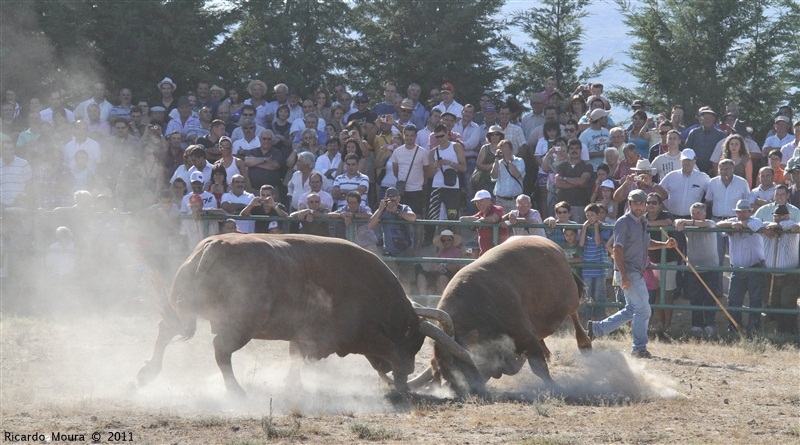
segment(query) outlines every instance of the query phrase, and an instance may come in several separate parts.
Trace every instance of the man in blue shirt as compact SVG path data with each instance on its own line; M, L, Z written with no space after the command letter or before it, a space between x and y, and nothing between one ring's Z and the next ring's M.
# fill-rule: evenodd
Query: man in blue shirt
M614 230L614 259L618 273L618 281L625 294L626 306L615 314L599 322L588 321L587 329L589 338L593 339L614 331L628 322L632 320L633 345L631 355L640 358L650 358L651 354L646 348L648 341L647 332L651 311L648 292L643 275L647 264L647 251L665 248L674 248L677 244L673 237L664 242L651 240L647 228L647 220L645 216L647 195L644 191L636 189L628 194L629 208L627 213L617 220Z

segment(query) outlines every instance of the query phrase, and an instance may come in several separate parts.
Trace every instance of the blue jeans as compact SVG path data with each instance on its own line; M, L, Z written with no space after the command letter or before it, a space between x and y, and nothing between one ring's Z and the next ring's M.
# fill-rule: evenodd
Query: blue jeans
M743 272L733 271L730 276L730 284L728 302L728 307L742 308L743 304L745 293L749 293L749 308L763 308L764 278L764 274L752 272ZM755 313L751 312L748 317L748 323L746 328L748 332L752 330L760 327L761 316L760 312ZM742 312L736 311L731 313L732 317L742 327ZM764 261L749 267L764 267ZM730 324L729 328L734 328Z
M711 307L715 307L716 303L696 276L693 274L686 274L686 288L691 305L696 306ZM693 310L691 316L691 321L692 327L701 327L714 326L715 311L705 310ZM721 289L718 283L722 272L702 272L700 275L712 291L717 295L721 294Z
M594 335L598 337L612 332L628 322L632 320L633 345L632 350L634 352L646 349L648 341L647 335L649 320L652 313L649 301L649 296L643 276L638 273L631 272L627 274L630 280L631 286L629 290L624 291L626 306L614 314L602 321L592 323ZM621 279L617 280L621 283Z
M606 297L605 277L585 277L583 278L587 291L587 296L594 302L605 303ZM605 307L601 306L596 306L590 307L586 307L585 315L587 319L596 320L603 320L606 316Z

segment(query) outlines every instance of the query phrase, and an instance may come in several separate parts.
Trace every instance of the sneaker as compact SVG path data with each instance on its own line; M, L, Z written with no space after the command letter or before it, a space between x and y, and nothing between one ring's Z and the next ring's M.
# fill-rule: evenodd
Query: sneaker
M690 333L696 335L702 335L703 333L703 328L698 326L694 326L690 329Z
M587 327L586 329L588 337L592 342L595 338L595 335L593 331L593 323L591 320L587 322Z
M646 349L642 349L638 350L632 351L631 355L636 358L648 359L652 357L651 353Z
M712 326L706 326L705 329L705 333L707 336L711 336L715 334L715 328Z

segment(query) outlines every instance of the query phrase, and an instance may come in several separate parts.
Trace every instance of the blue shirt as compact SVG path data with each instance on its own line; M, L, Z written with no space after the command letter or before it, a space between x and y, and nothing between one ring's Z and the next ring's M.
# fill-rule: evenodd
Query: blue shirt
M587 232L583 249L583 259L584 263L603 263L605 247L601 238L601 245L596 244L594 228L590 228ZM584 278L605 277L606 273L604 269L588 268L582 268L582 275ZM600 235L602 239L602 230Z
M402 253L409 250L413 245L413 238L411 234L411 225L407 224L382 224L383 237L384 247L387 252L394 255ZM387 220L402 220L398 214L393 213L386 211L382 211L379 217L380 221ZM398 208L400 212L404 213L415 214L410 206L400 203Z
M647 220L644 216L638 220L635 217L631 212L627 212L616 221L614 228L614 246L621 246L623 249L623 256L626 273L635 273L642 274L647 266L648 256L648 249L651 239L647 227Z

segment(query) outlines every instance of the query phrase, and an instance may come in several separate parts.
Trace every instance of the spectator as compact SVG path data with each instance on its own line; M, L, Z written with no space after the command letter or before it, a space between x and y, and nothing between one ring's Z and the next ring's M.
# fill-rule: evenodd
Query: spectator
M580 141L588 148L590 160L590 164L595 168L603 162L605 148L609 147L610 139L610 131L606 128L608 116L610 112L600 109L595 109L590 112L589 119L591 126L582 132L579 137ZM641 156L641 150L639 152Z
M617 208L614 202L613 197L615 190L614 182L610 179L604 179L599 185L599 193L597 193L593 203L602 204L605 210L610 214L616 214L616 210ZM598 176L602 176L599 173L603 171L602 167L606 165L602 163L599 170L598 168Z
M412 226L404 223L386 224L385 221L416 222L416 215L411 207L400 203L401 197L397 189L389 188L386 192L383 200L381 200L377 209L371 217L367 227L374 231L380 222L383 238L384 255L395 257L409 257L414 255L414 250ZM413 279L413 266L410 262L390 263L405 289L410 289L410 283Z
M268 110L268 104L264 97L268 86L262 80L251 80L246 88L252 97L244 101L244 104L252 106L256 111L256 115L252 117L258 125L264 128L270 128L267 120ZM245 117L244 112L241 117Z
M610 333L632 320L633 344L631 355L640 358L650 358L651 354L647 349L648 340L647 336L648 324L651 312L649 302L649 296L643 276L647 262L646 251L651 249L674 248L677 242L671 238L665 242L651 240L647 228L647 221L644 217L647 196L642 190L633 190L628 197L630 208L615 224L613 248L615 264L618 272L618 279L625 296L626 306L615 314L599 322L588 321L587 329L590 340Z
M668 130L666 135L663 137L666 143L666 150L651 160L651 166L656 169L656 176L658 182L673 171L679 170L682 164L680 158L681 153L680 140L680 134L675 130Z
M648 193L655 191L656 184L653 179L656 173L656 169L651 167L650 162L646 159L640 158L635 168L630 169L631 174L623 178L624 180L614 192L613 196L613 200L616 206L627 208L626 198L631 191L638 189Z
M768 157L768 166L772 169L774 173L773 180L776 184L783 184L788 185L789 181L785 174L785 171L781 164L782 160L782 156L781 152L777 150L773 150Z
M511 112L507 103L501 105L499 109L497 125L501 128L504 134L504 139L511 141L514 154L516 155L522 146L526 144L526 139L523 131L521 127L511 122Z
M763 155L767 156L772 150L777 149L782 150L782 147L794 141L797 138L788 132L792 125L791 121L787 116L779 115L774 120L774 134L766 138L762 151Z
M330 193L322 189L323 183L322 174L317 171L311 171L308 182L310 187L310 191L302 194L299 203L299 209L303 210L306 206L307 196L312 193L316 193L320 199L320 206L328 211L334 207L334 201Z
M556 224L578 224L577 222L570 219L571 211L571 206L567 201L562 201L555 204L554 209L555 217L548 217L542 222L550 227L545 229L546 235L549 239L562 246L566 242L563 231L561 228L556 227Z
M503 140L498 144L499 148L495 154L495 160L490 174L494 184L494 194L498 205L503 209L504 213L513 210L516 206L516 197L523 193L523 183L525 176L525 164L524 159L514 156L511 142L507 140Z
M311 174L315 164L315 157L313 153L305 151L297 155L296 171L292 175L288 187L288 194L291 198L290 210L294 211L298 209L301 197L311 191L309 182Z
M96 82L92 88L92 97L82 102L75 108L74 115L76 119L81 119L88 120L88 106L92 104L97 105L100 112L99 121L108 122L110 113L113 107L106 99L107 90L106 85L102 82Z
M495 155L500 148L499 143L503 140L504 134L502 129L498 124L491 127L486 135L486 142L488 143L483 145L480 150L476 162L476 171L480 172L477 177L472 179L472 187L477 190L484 189L492 191L494 188L491 178L491 171L494 165Z
M192 212L189 206L189 201L192 195L199 195L201 199L202 203L201 209L215 209L219 208L217 198L212 194L203 190L204 186L204 174L200 172L196 171L191 173L190 178L190 184L192 192L184 196L181 202L181 212L184 213L193 213Z
M543 193L540 194L539 206L542 211L543 217L547 217L554 214L554 209L557 202L558 191L555 180L556 172L560 165L568 161L567 146L567 140L562 137L557 137L554 141L552 146L548 150L542 157L541 170L545 172L547 176L546 183L546 201L541 200Z
M205 179L204 187L212 183L212 174L213 164L212 164L206 160L206 153L202 146L198 145L192 145L187 148L189 159L193 166L188 169L189 176L196 171L202 172Z
M546 99L541 93L529 93L529 102L531 109L531 111L522 117L520 124L524 134L525 140L533 144L534 144L538 141L533 137L536 129L544 124L547 119L544 112ZM542 137L541 132L537 137Z
M656 118L657 126L657 130L647 132L648 137L650 137L650 142L652 145L649 150L648 160L652 163L659 156L669 152L670 146L668 138L670 131L673 131L673 124L662 114ZM680 136L679 132L675 131L677 138L676 149L680 152ZM654 124L653 118L648 118L648 125ZM675 169L678 168L676 163Z
M762 206L756 211L754 216L762 221L768 220L775 211L777 206L782 205L786 205L788 210L790 213L790 218L792 221L800 223L800 208L788 203L789 194L787 186L781 185L776 185L774 188L774 192L773 199L768 203Z
M706 203L712 210L712 219L716 222L735 217L735 213L734 209L737 202L742 199L749 199L750 195L750 191L747 182L742 178L733 174L734 164L731 159L721 160L718 167L719 171L719 176L712 178L709 184L706 195ZM727 239L722 232L717 232L718 260L718 264L722 264L724 259L727 245ZM703 207L702 209L705 214L707 208ZM717 284L721 287L721 282Z
M729 229L730 250L729 254L731 267L738 268L765 268L765 259L763 238L758 234L765 232L764 223L759 219L751 216L752 208L748 200L739 200L735 206L736 217L719 222L716 227ZM748 335L752 333L761 326L761 315L759 310L762 306L764 289L764 275L756 272L734 271L730 273L730 286L728 300L728 308L742 308L745 293L749 294L750 308L759 311L749 313L747 328ZM742 325L743 314L737 311L731 314L738 325ZM734 326L729 323L728 332L734 332Z
M604 243L601 234L601 223L599 219L600 209L597 204L590 204L585 207L584 212L587 218L580 233L579 245L583 251L583 263L602 263L604 258ZM583 267L581 271L583 280L586 286L586 293L589 298L596 303L606 303L606 288L605 283L606 271L602 268L593 268ZM586 310L585 315L587 319L598 321L605 319L606 315L604 306L595 306Z
M343 226L337 225L335 231L338 238L346 238L346 231L350 226L353 219L370 219L373 214L371 210L363 201L363 194L356 190L349 190L346 194L345 205L339 207L333 212L328 213L328 218L341 218L343 221ZM355 228L356 234L354 240L357 244L379 255L380 253L376 246L377 238L372 230L365 224L360 224Z
M429 174L433 176L429 205L428 220L457 220L459 216L460 202L460 183L458 172L463 173L467 170L462 144L451 142L448 137L447 128L442 124L438 124L434 130L434 134L439 144L431 150L429 156Z
M129 122L132 120L131 114L134 108L135 108L132 103L132 91L128 88L121 88L118 93L118 97L120 104L112 107L108 114L108 119L110 120L114 118L122 118ZM142 113L140 109L138 113Z
M256 198L253 194L246 191L247 180L242 174L236 174L231 177L231 186L228 192L222 195L220 207L227 213L236 215L240 214L245 207L252 202ZM254 222L247 220L236 220L236 225L239 231L243 233L252 233L254 230Z
M244 161L233 156L233 144L230 138L224 136L219 139L219 146L221 154L221 158L214 165L221 165L226 171L226 175L228 178L232 178L236 175L242 175L245 180L245 190L252 190L249 179L248 170L245 165Z
M790 197L790 203L796 207L800 206L800 157L793 158L788 161L785 172L790 179L791 186L789 187Z
M354 101L357 110L346 117L347 123L354 121L362 124L366 123L373 124L377 118L377 114L369 108L369 99L366 93L362 92L358 92L354 97Z
M333 183L337 175L337 171L339 166L342 161L342 156L340 152L341 142L338 138L329 138L326 144L326 152L316 158L314 170L319 171L323 178L323 189L327 192L332 191Z
M27 189L32 178L32 169L28 161L15 156L16 146L10 139L2 139L2 150L0 157L0 203L3 209L7 207L22 205L26 197Z
M194 148L194 146L191 146L183 150L183 163L176 168L169 182L172 184L178 179L182 179L184 185L190 183L190 176L189 169L193 168L193 164L190 158L189 154ZM172 140L174 136L171 134L170 139ZM170 146L172 147L172 143Z
M749 199L755 210L764 205L773 202L775 184L773 180L774 176L774 173L770 167L762 167L759 171L759 185L751 190Z
M229 218L223 222L222 227L220 233L224 234L233 233L243 233L238 230L237 225L237 220Z
M565 243L559 246L563 249L569 263L570 264L578 264L583 262L583 249L580 245L579 240L578 229L567 228L563 230L564 233Z
M782 165L786 165L788 163L789 159L800 156L800 135L800 118L794 123L794 140L791 141L785 144L781 147L782 161Z
M449 282L455 274L461 268L460 264L443 261L438 263L430 262L420 265L415 265L417 285L417 292L424 295L430 293L429 284L434 282L436 286L436 291L440 296ZM461 236L455 234L450 230L443 230L440 234L434 237L433 242L437 249L436 258L445 259L461 258Z
M258 127L252 119L242 117L241 126L237 128L232 137L233 143L233 151L235 156L242 158L246 155L244 153L252 149L256 149L261 146L261 142L257 134L261 134L264 130L258 131ZM239 138L235 137L238 130L241 134Z
M787 204L776 206L773 215L773 221L765 225L766 231L764 235L766 267L780 269L798 269L798 249L800 245L800 225L791 220ZM780 309L797 309L797 302L800 277L796 274L770 273L768 277L768 307ZM793 335L797 335L797 316L793 314L777 314L772 317L777 321L777 328L779 332Z
M321 206L321 200L320 195L313 191L303 195L305 198L305 207L290 214L290 217L301 219L300 227L301 233L322 236L329 236L329 226L327 221L321 221L317 218L325 218L330 208Z
M442 101L433 108L439 110L443 114L447 112L451 113L456 116L456 120L461 119L463 106L454 100L455 89L451 83L445 83L439 88Z
M192 106L187 96L181 96L177 101L177 109L178 117L169 121L166 128L166 134L170 134L174 131L179 131L185 140L192 143L200 136L204 133L200 119L192 115Z
M275 217L279 216L286 217L288 214L285 209L284 205L276 201L275 196L275 188L269 184L265 184L260 187L259 193L259 197L254 199L240 212L240 216L264 216ZM270 221L260 219L255 221L254 228L254 233L270 233ZM277 223L276 220L271 222Z
M215 207L204 207L204 200L197 194L190 194L187 203L187 213L191 214L193 218L189 218L181 219L181 225L178 233L183 236L186 241L185 245L188 251L192 251L198 243L208 236L217 234L219 230L219 224L214 221L204 221L201 217L209 215L225 215L224 211Z
M77 266L78 259L76 254L74 241L72 233L68 227L61 226L56 229L56 242L50 245L48 252L45 257L45 265L48 271L48 274L52 274L57 281L59 286L68 286L72 284L72 280L76 278Z
M686 140L686 147L690 147L694 150L698 169L704 173L713 173L711 161L711 156L717 143L728 135L715 127L717 115L710 107L702 107L699 111L701 121L701 125L690 131ZM687 203L686 210L688 213L688 207L693 202L699 201L699 199ZM686 213L681 214L686 215Z
M646 215L648 227L673 227L673 216L663 209L663 199L656 193L649 193L647 197L646 206ZM665 274L664 285L665 283L664 303L672 306L674 293L677 286L676 281L676 271L672 270L662 271L657 269L654 274L660 288L661 278L661 274ZM656 309L656 313L659 323L660 329L667 331L671 326L672 310L664 309ZM666 251L666 265L677 265L678 253L671 249ZM648 252L650 262L653 264L661 264L661 252L655 250ZM650 304L657 303L654 295L650 300Z
M222 137L225 137L225 130L226 126L224 122L220 120L216 120L210 121L210 109L207 107L203 107L200 112L201 120L208 118L209 120L209 129L208 133L197 138L196 144L203 146L206 151L206 155L209 162L214 163L222 157L221 151L219 145Z
M472 200L475 204L478 210L477 214L470 216L464 216L460 218L460 222L472 222L492 224L500 223L504 215L501 207L492 204L491 195L487 190L479 190ZM490 226L480 226L475 229L478 233L478 241L480 248L480 255L484 254L495 245L493 240L494 234L494 227ZM509 236L508 227L504 224L500 224L498 231L498 244L504 242Z
M177 108L177 101L174 100L173 93L177 89L177 85L168 77L164 77L157 85L161 97L155 102L154 106L163 106L165 113Z
M556 200L561 201L568 201L572 206L572 219L582 224L586 220L583 211L583 207L589 203L590 191L590 181L593 171L592 165L586 162L581 159L582 142L577 139L572 139L568 142L567 149L567 161L559 165L556 170L555 181L555 186L557 190Z
M731 159L734 163L734 174L747 180L749 186L752 187L753 169L753 163L745 144L744 138L738 134L734 134L725 138L723 145L723 151L721 159Z
M273 134L271 130L263 130L259 136L260 147L243 152L245 164L248 168L248 175L250 179L252 187L260 190L262 185L270 185L274 188L281 186L282 176L280 170L285 167L286 157L282 152L273 146Z
M542 219L539 211L532 208L531 198L528 195L522 194L516 197L516 208L505 214L502 218L511 229L513 235L523 236L527 235L546 236L544 228L514 227L517 223L530 224L542 224Z
M352 153L357 155L358 166L357 167L358 172L366 174L367 168L367 157L362 149L362 145L356 137L348 137L344 142L340 154L341 159L344 159L347 155ZM338 163L336 176L339 176L345 172L345 165L341 162Z
M210 184L205 185L204 190L214 195L219 204L223 195L228 192L229 189L226 169L221 164L214 164L212 167L211 174L212 180Z
M86 151L89 156L89 168L96 172L102 161L102 154L100 146L98 142L88 137L88 124L84 121L80 120L75 123L73 131L73 139L64 146L64 158L70 168L74 168L75 162L75 154L80 150ZM120 172L116 169L115 174Z
M674 217L688 219L690 206L695 202L700 202L707 189L711 179L707 174L695 169L696 162L696 155L694 149L686 148L681 153L681 170L677 170L667 174L654 189L665 201L667 209Z
M63 106L61 91L54 91L50 94L49 103L49 108L40 111L40 117L42 121L54 125L57 123L54 116L54 112L59 112L59 114L63 115L67 123L74 123L76 120L73 112Z
M358 155L354 153L350 153L345 156L344 164L345 166L345 172L335 178L333 185L333 190L331 194L336 201L336 209L346 206L346 196L349 191L357 191L362 198L362 204L367 205L367 192L369 188L369 178L358 170Z
M715 253L717 252L718 236L712 232L687 231L685 235L687 240L686 257L691 265L697 267L716 267L720 265L720 259ZM715 295L722 296L721 279L722 272L710 271L703 272L699 271L700 279L693 273L684 275L688 297L692 306L707 307L715 307L715 303L700 281L701 279ZM715 220L707 219L706 204L698 202L691 205L691 219L676 219L674 223L677 230L682 233L686 227L707 228L716 228ZM704 334L710 336L715 333L714 320L716 311L706 310L693 310L691 317L691 332L695 334Z

